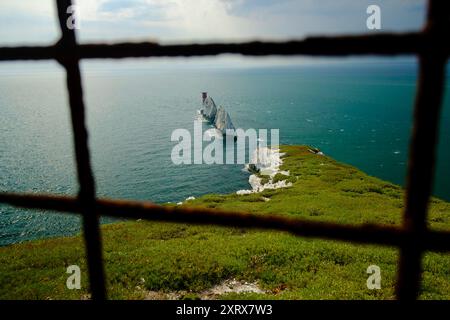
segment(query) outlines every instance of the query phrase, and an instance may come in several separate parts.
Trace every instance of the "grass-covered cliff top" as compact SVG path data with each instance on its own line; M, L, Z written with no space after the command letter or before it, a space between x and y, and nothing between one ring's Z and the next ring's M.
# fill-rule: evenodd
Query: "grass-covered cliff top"
M117 299L168 298L203 298L210 288L231 279L255 283L266 293L228 293L213 297L220 298L322 299L392 299L394 295L398 249L295 237L285 233L264 231L248 231L243 229L135 221L102 225L105 263L109 297ZM268 214L276 213L315 220L357 224L370 223L394 225L400 224L404 193L400 187L367 175L353 167L339 163L328 157L310 153L307 147L285 146L281 150L286 153L282 169L290 171L289 181L293 182L293 187L246 195L208 195L189 201L185 205ZM78 299L87 297L87 277L82 238L77 236L28 242L0 248L0 299ZM450 299L450 255L429 253L424 256L421 299ZM433 198L429 218L429 227L435 229L450 230L450 204ZM70 290L66 288L66 267L75 264L82 268L82 290ZM369 290L366 285L368 265L380 266L382 279L380 290Z

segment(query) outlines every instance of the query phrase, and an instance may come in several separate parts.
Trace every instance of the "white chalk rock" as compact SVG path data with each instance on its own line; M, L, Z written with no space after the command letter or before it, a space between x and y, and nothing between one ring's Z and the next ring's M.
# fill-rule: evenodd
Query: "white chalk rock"
M225 134L227 129L231 130L235 130L235 128L228 113L221 105L217 111L216 116L214 122L215 127L223 133L221 134Z
M208 97L204 100L203 105L203 109L202 107L201 112L206 119L212 122L214 122L214 121L216 117L217 109L216 105L214 101L211 97Z

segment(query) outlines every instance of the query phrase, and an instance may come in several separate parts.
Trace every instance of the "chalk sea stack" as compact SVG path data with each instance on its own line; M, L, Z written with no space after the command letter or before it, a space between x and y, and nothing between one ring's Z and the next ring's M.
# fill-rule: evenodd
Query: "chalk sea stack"
M227 130L232 130L233 134L236 140L235 132L235 128L227 111L220 105L218 109L212 97L209 97L206 92L202 92L202 108L200 111L204 118L214 125L215 128L220 131L223 135L227 135Z
M207 97L205 92L204 94L203 92L203 106L201 110L201 114L210 122L214 124L217 112L217 108L215 103L214 101L211 97Z

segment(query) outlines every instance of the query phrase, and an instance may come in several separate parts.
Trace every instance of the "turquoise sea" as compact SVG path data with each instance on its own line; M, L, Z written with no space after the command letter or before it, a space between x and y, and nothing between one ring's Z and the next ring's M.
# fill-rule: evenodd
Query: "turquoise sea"
M93 165L99 196L146 200L160 203L181 201L190 196L198 196L209 193L228 193L248 187L248 174L242 170L242 165L173 165L170 156L174 143L170 141L171 132L179 127L193 131L193 121L201 104L201 91L207 91L217 103L227 109L236 127L245 128L279 128L281 144L310 144L338 160L355 166L371 175L403 185L406 173L409 137L412 121L412 109L416 85L417 66L414 61L401 62L343 63L269 67L235 68L186 68L179 70L143 68L109 68L83 64L83 78ZM58 66L52 65L43 71L29 72L4 72L0 78L0 191L37 192L75 194L77 188L64 75ZM0 245L46 237L79 233L79 218L60 214L47 215L40 211L24 210L0 204ZM447 83L440 137L435 195L450 201L450 91Z

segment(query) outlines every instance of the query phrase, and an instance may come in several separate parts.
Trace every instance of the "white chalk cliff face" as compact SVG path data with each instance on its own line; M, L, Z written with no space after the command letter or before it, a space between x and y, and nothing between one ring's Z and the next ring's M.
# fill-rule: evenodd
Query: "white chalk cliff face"
M214 122L215 127L219 130L224 134L225 134L227 129L229 129L234 130L235 128L228 113L226 112L224 108L220 106L217 112Z
M203 107L201 111L203 115L208 121L213 122L214 122L217 113L217 109L216 105L214 101L211 97L207 97L204 101L203 103Z
M252 189L246 190L239 190L235 193L242 195L261 192L267 189L273 189L284 188L292 186L292 183L285 180L281 180L273 183L274 176L279 173L288 177L290 173L287 171L280 170L280 167L283 162L282 159L283 153L280 153L280 149L275 149L264 147L255 149L251 161L255 168L260 174L268 177L268 182L264 184L262 183L262 179L255 174L250 175L249 179L249 183ZM247 171L250 165L246 165Z
M228 113L221 105L218 109L213 99L209 96L204 99L202 108L199 113L207 120L212 124L225 136L227 129L235 130L235 128Z

